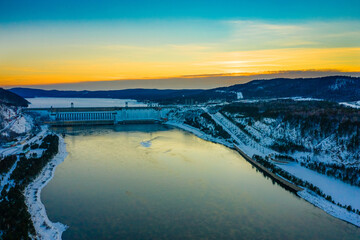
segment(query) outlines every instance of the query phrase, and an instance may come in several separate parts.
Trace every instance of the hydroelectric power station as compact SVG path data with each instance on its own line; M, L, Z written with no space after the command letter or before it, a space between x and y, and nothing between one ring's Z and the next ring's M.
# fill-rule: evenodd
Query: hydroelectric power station
M166 115L176 107L75 107L71 107L69 108L29 108L24 111L38 114L44 118L46 123L55 126L89 125L123 124L128 123L147 123L162 122L167 120Z

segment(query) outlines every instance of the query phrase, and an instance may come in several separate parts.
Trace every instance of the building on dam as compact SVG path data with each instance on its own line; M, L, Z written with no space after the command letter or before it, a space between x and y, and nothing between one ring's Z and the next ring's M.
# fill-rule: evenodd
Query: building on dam
M69 108L32 108L26 109L27 112L36 113L43 117L47 123L58 126L65 125L83 125L90 124L94 125L101 124L110 124L133 123L146 123L166 121L168 113L172 110L174 110L174 107L76 107L78 108L71 107Z

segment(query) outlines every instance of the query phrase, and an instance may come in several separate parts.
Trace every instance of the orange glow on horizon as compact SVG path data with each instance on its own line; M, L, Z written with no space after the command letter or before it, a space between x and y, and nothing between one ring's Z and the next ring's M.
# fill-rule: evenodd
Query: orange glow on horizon
M283 71L305 71L309 69L319 71L334 69L341 72L360 72L360 48L288 48L283 49L224 52L203 52L199 54L194 53L195 58L189 59L179 59L157 51L152 55L153 61L128 61L122 57L116 58L112 56L99 58L96 56L86 55L78 57L77 60L63 58L48 60L44 57L34 58L15 59L0 64L0 86L23 85L37 85L94 81L124 80L135 79L146 79L199 77L220 75L225 76L240 76ZM173 55L180 55L182 50L173 53ZM185 54L191 55L193 53L189 52Z

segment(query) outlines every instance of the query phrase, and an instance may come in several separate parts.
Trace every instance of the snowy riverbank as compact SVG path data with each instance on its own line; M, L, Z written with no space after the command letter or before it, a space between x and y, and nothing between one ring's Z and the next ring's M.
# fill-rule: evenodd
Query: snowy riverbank
M352 224L358 227L360 227L360 216L357 214L347 210L344 208L336 205L328 201L322 197L314 193L309 190L305 190L297 193L300 197L317 207L323 210L330 215L334 217L342 220Z
M179 128L183 130L191 133L200 138L204 139L204 140L220 144L224 145L230 148L233 148L233 144L226 141L222 139L213 137L212 136L205 133L194 127L188 125L181 122L173 121L169 121L165 123L168 125L170 125Z
M63 162L67 154L66 149L66 145L63 138L59 135L59 148L58 153L47 165L42 171L38 177L30 184L26 188L24 193L29 212L35 228L37 235L37 239L61 239L62 233L68 228L64 224L58 223L54 223L49 220L46 212L45 207L41 201L41 191L52 178L53 178L56 166Z
M300 166L294 169L306 171L307 175L298 173L302 171L293 171L290 169L290 165L277 165L297 177L312 183L326 193L331 195L333 199L342 204L347 205L351 204L354 207L359 207L357 200L359 199L357 197L360 193L360 189L354 186L344 183L339 180L320 174ZM329 214L335 217L360 227L360 215L345 209L334 204L320 196L319 196L307 189L303 191L298 192L298 196L323 210ZM255 145L251 146L242 143L241 139L238 139L237 135L226 126L224 124L225 120L221 121L216 115L210 114L211 117L230 134L235 141L238 142L243 151L249 156L256 154L263 156L269 153L266 148L261 149ZM195 128L180 122L170 121L166 124L180 128L193 134L205 140L221 144L231 148L233 145L226 141L210 136ZM333 184L343 186L334 191ZM308 179L310 172L312 176L316 176L316 178ZM317 181L319 177L320 181ZM325 185L321 183L326 183Z

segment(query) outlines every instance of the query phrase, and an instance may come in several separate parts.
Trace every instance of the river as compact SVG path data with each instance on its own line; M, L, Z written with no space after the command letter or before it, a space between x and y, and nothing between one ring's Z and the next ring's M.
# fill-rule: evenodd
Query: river
M360 229L333 217L279 186L264 176L254 168L235 151L218 144L205 141L187 132L163 125L117 125L119 126L76 128L59 128L54 130L65 135L68 154L64 162L57 167L54 177L43 190L41 197L51 221L64 223L70 227L64 232L63 239L284 239L360 239Z

